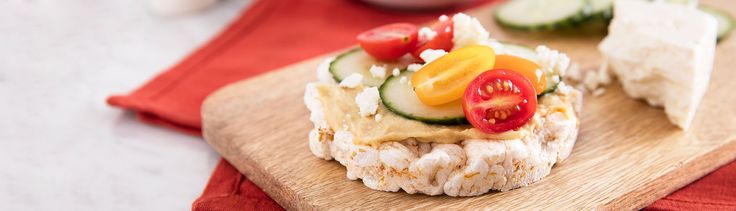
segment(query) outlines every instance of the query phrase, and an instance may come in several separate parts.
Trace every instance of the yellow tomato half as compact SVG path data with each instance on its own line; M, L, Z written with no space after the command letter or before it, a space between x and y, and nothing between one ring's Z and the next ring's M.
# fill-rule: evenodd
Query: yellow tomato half
M544 90L546 86L546 80L539 66L534 62L520 57L509 55L496 55L494 69L504 69L513 71L518 73L522 75L528 79L532 84L535 91L537 95L541 94Z
M493 68L495 59L495 53L492 48L480 45L470 45L453 51L427 64L413 75L411 81L417 95L421 102L430 106L440 105L460 99L469 83L480 74Z

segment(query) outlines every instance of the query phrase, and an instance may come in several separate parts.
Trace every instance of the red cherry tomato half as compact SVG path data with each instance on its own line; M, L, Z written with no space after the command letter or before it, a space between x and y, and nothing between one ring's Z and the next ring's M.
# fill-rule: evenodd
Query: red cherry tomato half
M374 28L358 35L357 38L362 48L370 55L379 60L386 61L396 60L412 50L416 46L418 33L418 30L416 25L408 23L395 23Z
M537 101L536 94L531 82L524 76L511 70L499 69L495 69L481 74L472 81L465 91L462 101L463 109L467 119L473 126L482 131L488 133L498 133L519 128L528 122L534 115L536 111Z
M433 39L419 44L416 49L412 51L412 54L416 59L421 60L420 55L422 51L429 49L433 49L437 50L440 49L444 50L448 52L452 49L454 45L452 41L453 39L453 21L450 19L446 19L448 20L437 22L431 27L437 34Z

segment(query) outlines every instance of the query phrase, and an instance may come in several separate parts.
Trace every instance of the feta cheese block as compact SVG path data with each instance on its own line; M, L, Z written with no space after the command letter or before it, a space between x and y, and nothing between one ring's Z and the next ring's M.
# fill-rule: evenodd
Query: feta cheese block
M598 47L612 71L621 83L626 93L632 97L646 100L651 106L663 106L670 121L679 127L686 130L691 124L699 104L707 89L713 65L717 23L712 17L691 6L667 3L661 1L653 2L634 0L616 0L614 4L614 18L609 28L609 34Z

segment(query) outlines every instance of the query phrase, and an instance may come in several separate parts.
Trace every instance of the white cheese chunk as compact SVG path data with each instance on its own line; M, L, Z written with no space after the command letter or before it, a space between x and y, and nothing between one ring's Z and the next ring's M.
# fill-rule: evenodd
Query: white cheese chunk
M634 0L616 0L614 4L614 19L610 26L608 35L598 47L608 62L612 72L616 74L626 93L631 97L644 99L653 106L663 106L670 121L684 130L688 128L707 89L713 64L717 22L712 17L692 7L682 5Z
M543 45L541 45L536 48L536 50L541 68L546 72L556 74L562 76L564 76L570 64L570 60L566 54L558 52L557 50L553 50Z
M369 70L369 71L374 78L385 78L386 76L386 71L387 71L385 66L373 65L372 65Z
M358 86L358 85L362 83L363 76L362 75L357 73L353 73L344 79L339 83L339 86L347 88L354 88Z
M447 52L443 50L439 49L440 50L430 49L426 49L420 53L420 59L421 57L424 62L425 60L425 64L430 63L435 60L447 54Z
M355 101L359 108L359 112L361 116L366 117L376 114L379 105L380 99L379 91L377 87L370 87L365 89L361 92L355 97Z
M398 76L400 73L400 69L398 68L394 68L392 71L392 75L394 76Z
M421 64L414 63L409 65L408 64L407 69L408 71L415 72L422 68L424 66Z
M438 33L432 29L428 27L422 27L418 32L418 38L420 43L426 42L432 40Z
M452 17L453 23L453 42L454 46L453 49L455 49L470 45L478 44L483 45L487 44L489 37L489 33L482 25L479 20L475 18L462 13L458 13Z

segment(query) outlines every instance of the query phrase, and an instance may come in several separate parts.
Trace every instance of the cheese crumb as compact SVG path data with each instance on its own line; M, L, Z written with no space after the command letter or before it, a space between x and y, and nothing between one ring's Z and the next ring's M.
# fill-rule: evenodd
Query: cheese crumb
M420 58L426 63L424 64L430 63L435 60L447 54L447 52L443 50L439 49L440 50L430 49L426 49L420 53Z
M461 48L468 45L479 44L487 44L489 37L489 33L482 25L478 19L467 15L462 13L459 13L453 16L453 41L454 45L453 49Z
M407 83L407 79L408 80L406 76L404 76L400 78L400 83L403 84Z
M317 77L320 82L329 83L334 83L335 81L330 72L329 69L330 64L335 60L335 57L329 57L324 59L322 63L321 62L317 68Z
M570 64L570 58L565 54L549 48L543 45L541 45L536 48L536 51L539 57L540 66L542 67L545 72L550 73L555 73L563 77Z
M382 118L382 115L378 114L375 115L375 120L376 122L380 122Z
M414 63L409 65L408 64L407 69L408 71L415 72L421 69L424 66L421 64Z
M379 92L377 87L371 87L365 89L361 92L355 97L355 101L359 108L359 112L361 116L366 117L376 114L380 100Z
M384 66L372 65L370 69L368 70L370 71L372 76L376 78L385 78L386 76L386 67Z
M400 73L400 69L398 68L394 68L392 71L392 75L394 76L398 76Z
M426 27L422 27L418 32L418 38L420 42L426 42L433 39L438 33L430 28Z
M442 15L439 17L439 21L446 21L450 18L446 15Z
M592 92L593 96L596 96L597 97L605 93L606 89L605 91L605 88L598 88Z
M354 88L358 86L358 85L362 83L363 77L362 75L357 73L353 73L344 79L339 83L339 86L347 88Z

